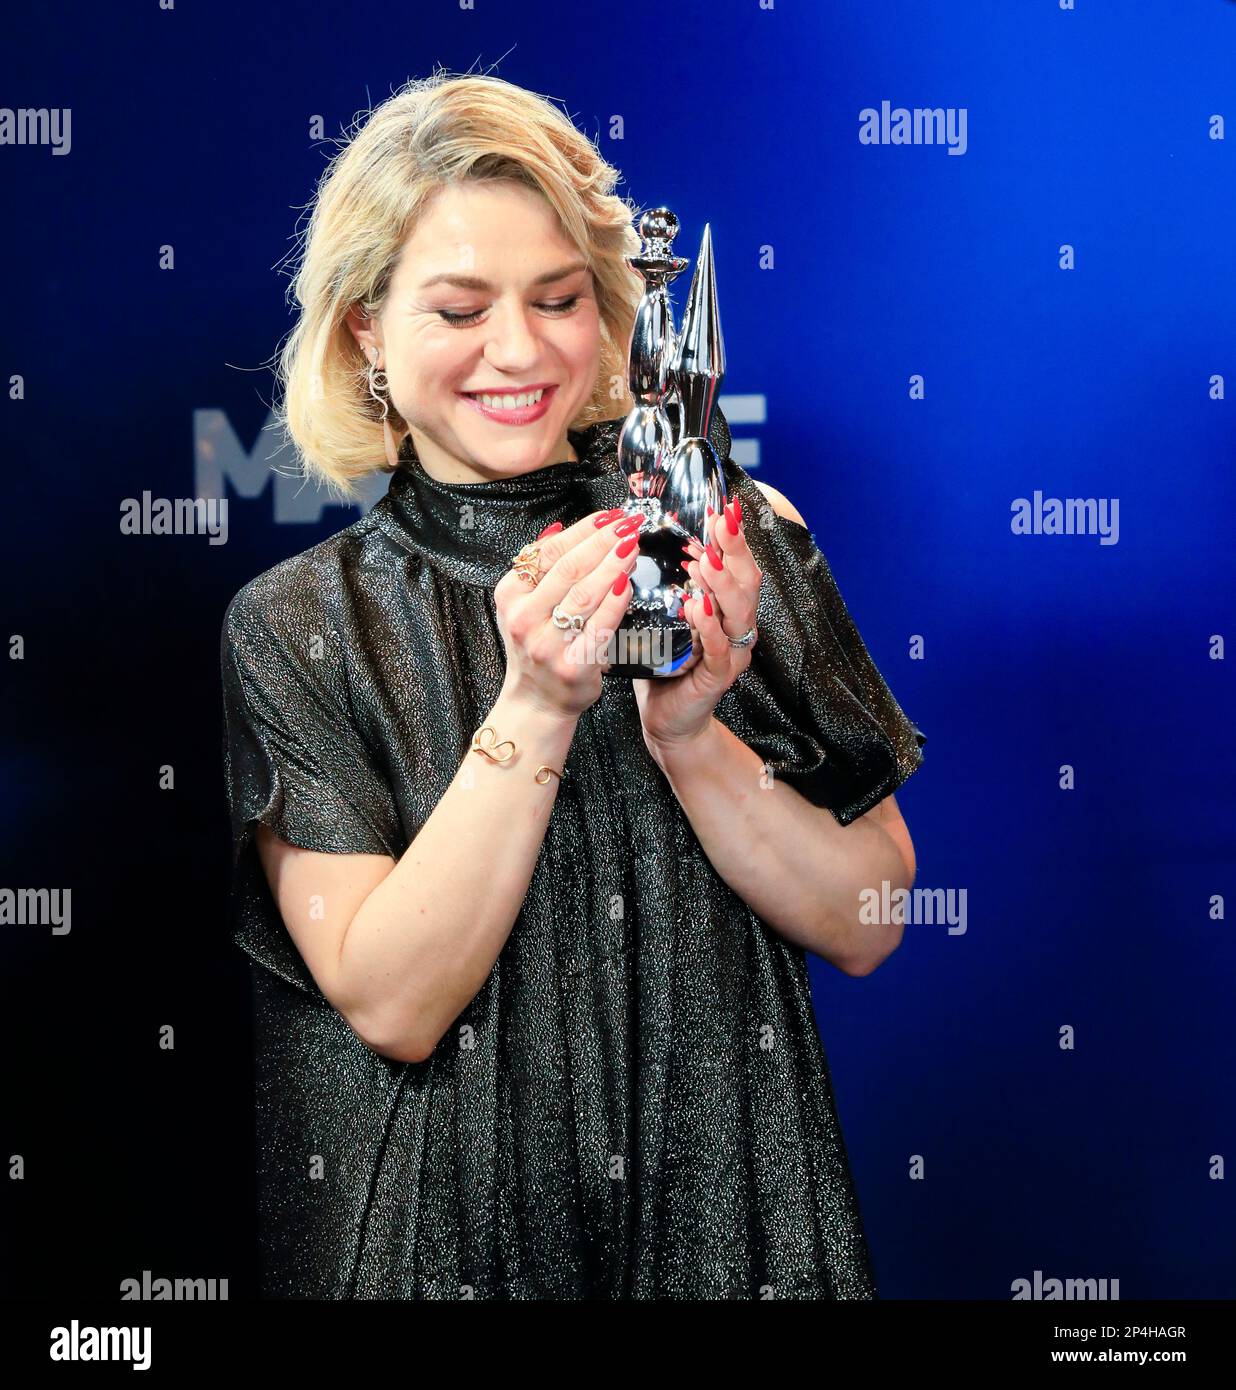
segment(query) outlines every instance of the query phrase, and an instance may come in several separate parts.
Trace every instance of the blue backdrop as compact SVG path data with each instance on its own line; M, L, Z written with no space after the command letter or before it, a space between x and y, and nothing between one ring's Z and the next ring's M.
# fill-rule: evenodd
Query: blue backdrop
M918 851L918 887L949 893L966 926L909 922L901 948L874 976L854 981L813 960L817 1011L884 1297L1008 1300L1022 1277L1118 1279L1121 1299L1233 1297L1236 1219L1221 1165L1234 1150L1231 1007L1234 948L1221 900L1236 894L1234 684L1220 641L1233 635L1236 402L1236 197L1224 120L1236 120L1236 6L1226 0L765 0L585 5L564 0L423 4L26 5L6 16L0 101L71 116L36 144L0 143L6 207L4 606L4 885L72 889L72 931L14 923L0 933L7 1047L2 1156L23 1155L24 1178L2 1185L14 1238L7 1290L111 1292L140 1271L230 1278L233 1298L253 1291L247 970L224 925L229 851L220 753L219 622L241 583L357 517L276 476L267 359L291 323L280 264L332 146L323 142L409 77L475 66L557 98L625 175L621 193L678 211L685 255L711 222L729 367L723 398L745 467L786 493L805 516L891 689L929 738L925 766L898 795ZM143 498L227 497L228 536L122 534L121 508ZM1017 499L1095 502L1077 534L1013 528Z

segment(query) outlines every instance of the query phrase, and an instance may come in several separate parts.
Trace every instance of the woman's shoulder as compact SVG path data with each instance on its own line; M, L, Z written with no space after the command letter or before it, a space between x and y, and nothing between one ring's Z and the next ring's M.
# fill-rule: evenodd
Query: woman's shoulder
M814 559L818 549L815 533L793 503L778 489L761 479L756 478L729 456L724 463L727 502L737 497L741 500L748 541L758 562L777 558L802 564Z
M369 513L351 525L269 567L243 584L230 600L225 611L223 625L225 638L234 636L242 626L258 624L278 632L301 631L348 612L348 599L364 576L378 565L389 548Z
M751 479L769 501L777 516L793 522L802 528L807 529L807 523L797 509L784 494L770 484L758 479Z

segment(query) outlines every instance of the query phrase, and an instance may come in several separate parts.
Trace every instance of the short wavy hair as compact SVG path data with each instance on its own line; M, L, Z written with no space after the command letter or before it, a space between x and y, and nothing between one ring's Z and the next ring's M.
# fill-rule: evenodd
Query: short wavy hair
M624 258L641 248L633 223L639 209L612 192L621 175L551 101L491 75L453 76L440 69L427 78L411 80L374 109L357 117L321 178L292 258L294 277L289 296L301 307L296 322L277 352L275 421L301 458L306 474L346 501L356 500L356 479L389 467L384 448L380 408L368 390L368 363L345 319L352 305L380 313L397 262L419 216L439 187L471 180L514 180L542 193L557 215L565 233L593 270L602 341L597 383L571 428L626 414L633 404L627 380L627 352L642 285ZM391 405L391 424L397 436L408 430Z

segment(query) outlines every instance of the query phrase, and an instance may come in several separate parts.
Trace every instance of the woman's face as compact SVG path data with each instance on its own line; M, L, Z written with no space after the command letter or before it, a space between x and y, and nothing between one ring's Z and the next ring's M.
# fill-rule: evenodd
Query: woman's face
M400 255L382 311L373 322L349 314L349 323L368 356L378 347L394 406L409 426L417 453L427 472L443 481L472 482L516 475L575 457L566 430L594 392L600 363L600 322L591 273L562 230L549 204L535 191L509 181L445 186L435 196ZM527 394L530 400L522 406L506 398Z

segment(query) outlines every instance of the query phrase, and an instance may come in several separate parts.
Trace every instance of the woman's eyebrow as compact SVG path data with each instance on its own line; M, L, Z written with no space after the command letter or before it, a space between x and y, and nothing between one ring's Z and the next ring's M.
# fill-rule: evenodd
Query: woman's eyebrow
M493 288L488 282L479 277L445 273L441 273L423 282L418 288L423 290L440 283L445 283L460 288L487 291ZM588 269L585 261L577 261L565 266L543 273L529 283L539 285L554 282L580 270Z

